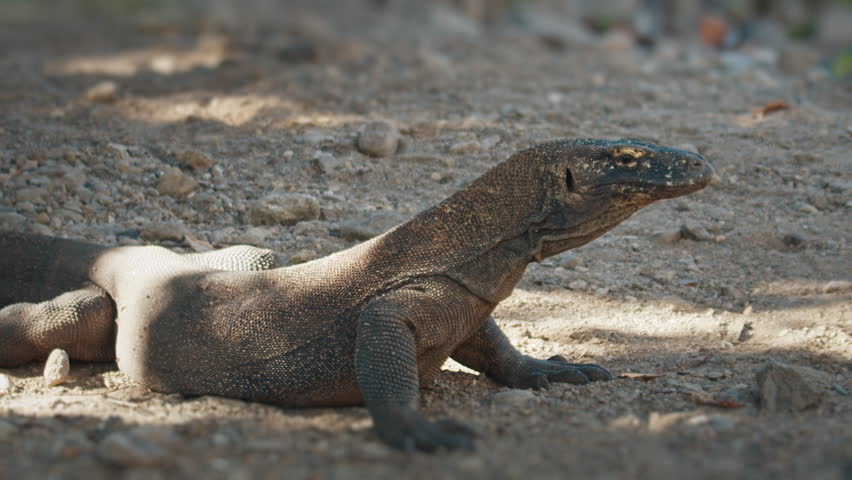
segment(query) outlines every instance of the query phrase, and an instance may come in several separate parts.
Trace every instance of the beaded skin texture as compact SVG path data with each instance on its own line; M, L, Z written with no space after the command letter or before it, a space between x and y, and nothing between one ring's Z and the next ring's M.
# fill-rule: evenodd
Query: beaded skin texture
M0 366L15 366L46 357L53 348L64 348L73 360L116 361L121 371L155 391L192 395L211 394L290 406L328 406L366 403L380 439L403 449L472 448L475 431L459 422L426 420L417 410L419 386L432 380L448 356L508 387L545 389L552 382L584 383L612 378L606 370L594 364L574 364L559 356L541 361L516 351L490 315L495 306L510 294L528 264L589 242L653 201L687 194L705 187L714 177L712 166L696 154L628 139L613 141L579 139L556 141L518 152L443 202L376 238L335 254L303 264L279 268L272 251L243 245L205 253L181 255L157 246L104 247L80 241L0 231Z

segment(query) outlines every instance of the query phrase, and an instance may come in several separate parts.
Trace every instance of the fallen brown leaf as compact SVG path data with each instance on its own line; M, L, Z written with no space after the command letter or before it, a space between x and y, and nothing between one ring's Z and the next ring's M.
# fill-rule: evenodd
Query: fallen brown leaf
M647 373L642 373L626 372L620 374L619 377L620 378L636 379L644 381L652 381L655 379L663 376L663 374Z
M766 104L762 107L757 110L758 117L763 117L772 113L777 112L783 110L787 110L791 108L789 104L783 101L773 101Z

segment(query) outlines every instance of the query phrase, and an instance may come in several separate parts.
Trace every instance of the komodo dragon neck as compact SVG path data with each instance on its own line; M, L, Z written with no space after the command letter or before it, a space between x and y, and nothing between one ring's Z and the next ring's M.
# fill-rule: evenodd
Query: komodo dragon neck
M659 199L675 197L703 188L714 172L701 158L688 152L656 146L630 139L614 142L587 140L551 142L517 153L444 201L385 233L345 253L322 259L328 262L356 262L365 274L390 287L424 276L444 276L452 279L483 300L495 304L509 295L528 264L589 242L613 228L641 208Z

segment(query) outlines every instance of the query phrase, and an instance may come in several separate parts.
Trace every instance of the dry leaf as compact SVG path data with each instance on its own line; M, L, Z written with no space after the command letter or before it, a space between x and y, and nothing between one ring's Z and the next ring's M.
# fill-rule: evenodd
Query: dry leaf
M775 112L783 110L787 110L791 108L789 104L783 101L773 101L766 104L762 107L758 109L756 113L758 117L763 117Z
M194 237L186 233L184 240L186 244L196 252L204 252L208 251L213 250L213 246L209 243L203 240Z
M655 379L663 376L663 374L647 373L640 373L626 372L619 375L619 378L638 379L644 381L652 381Z

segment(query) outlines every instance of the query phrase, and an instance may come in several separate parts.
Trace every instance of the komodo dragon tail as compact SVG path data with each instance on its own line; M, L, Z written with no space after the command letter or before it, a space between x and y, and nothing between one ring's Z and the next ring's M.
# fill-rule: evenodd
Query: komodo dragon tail
M46 357L53 348L64 348L72 358L91 361L108 361L114 359L115 308L111 298L100 288L88 282L89 267L106 247L79 241L13 232L0 232L0 298L0 366L20 365L35 359Z

